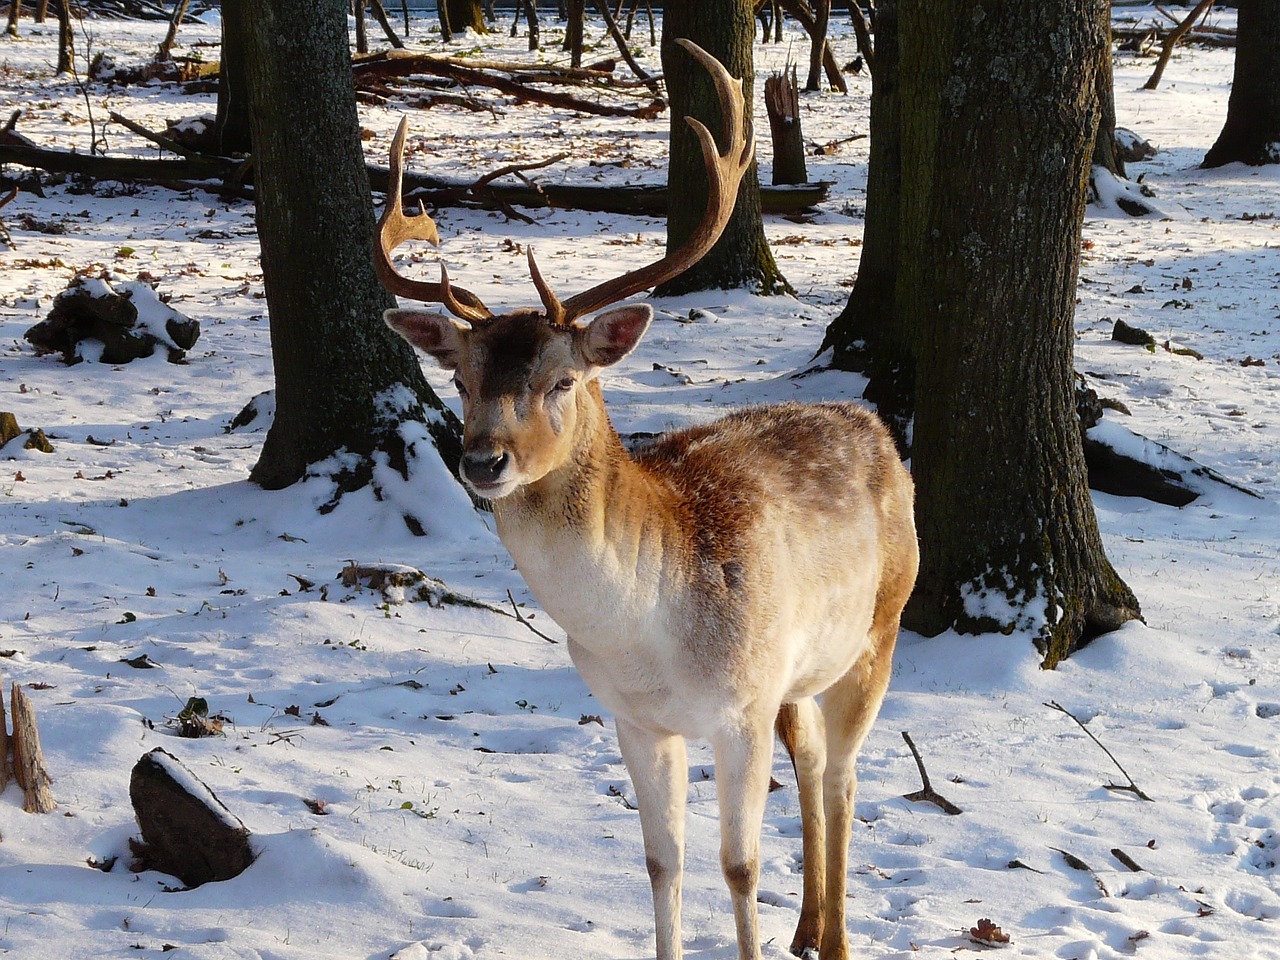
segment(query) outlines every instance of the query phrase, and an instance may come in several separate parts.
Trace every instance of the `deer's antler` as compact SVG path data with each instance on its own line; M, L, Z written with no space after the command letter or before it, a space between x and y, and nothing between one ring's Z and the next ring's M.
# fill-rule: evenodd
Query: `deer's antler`
M393 251L405 241L413 239L422 240L438 246L439 236L435 223L419 204L419 214L411 216L404 215L402 197L403 153L407 132L407 118L402 120L393 139L389 156L389 181L384 209L378 223L374 258L377 275L386 288L395 294L420 301L440 303L454 315L473 324L488 320L493 315L479 298L467 290L451 286L445 267L441 264L441 281L437 283L414 280L398 273L391 260Z
M698 137L707 169L708 185L708 203L702 219L685 243L656 262L595 286L561 303L542 278L530 253L530 268L551 324L568 326L580 317L671 279L693 266L712 248L721 235L733 212L741 179L750 167L754 156L753 126L749 118L744 119L745 106L741 79L733 78L722 64L692 41L681 38L675 41L707 69L714 82L721 104L723 152L719 150L713 136L704 124L692 117L685 116L686 122Z
M658 261L600 284L561 302L543 277L529 247L528 260L531 276L542 300L547 320L554 326L568 326L581 317L676 277L699 261L716 243L732 215L741 181L754 159L754 137L752 121L746 117L741 79L733 78L719 61L691 41L682 38L675 41L709 71L721 104L723 152L706 126L691 116L684 119L698 138L707 170L708 202L702 219L684 244ZM403 151L408 120L402 120L392 144L387 202L379 222L375 264L380 279L393 293L420 301L441 303L456 316L476 325L493 315L473 293L450 285L444 266L440 283L419 282L398 274L391 262L392 251L406 240L417 239L439 243L435 223L423 212L411 217L403 215L401 195Z

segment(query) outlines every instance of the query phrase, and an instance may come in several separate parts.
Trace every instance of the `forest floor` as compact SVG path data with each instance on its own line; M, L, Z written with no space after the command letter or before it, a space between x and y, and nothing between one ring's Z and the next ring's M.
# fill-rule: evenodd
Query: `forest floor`
M357 493L326 517L315 511L331 492L321 480L268 494L247 483L263 429L228 430L232 417L273 382L269 333L251 204L204 193L44 177L43 197L26 191L1 212L15 245L0 249L0 408L50 437L53 455L5 449L0 469L0 675L25 687L37 711L58 810L26 815L16 785L0 795L0 952L32 960L96 957L290 958L628 958L653 956L653 922L639 826L612 724L572 668L565 650L498 612L403 602L334 579L348 562L408 564L500 609L510 594L552 639L563 635L537 608L496 535L443 471L424 471L382 503ZM1184 509L1099 494L1094 499L1108 554L1141 600L1146 619L1100 639L1053 672L1044 672L1027 636L902 636L885 707L863 751L847 908L857 958L941 957L984 949L967 931L988 917L1012 937L1006 956L1073 959L1280 958L1280 168L1197 168L1225 118L1233 51L1187 47L1175 55L1157 92L1140 91L1154 60L1116 55L1119 120L1160 150L1132 168L1168 215L1138 220L1090 207L1079 287L1077 367L1092 387L1130 410L1106 418L1198 460L1261 498L1217 485ZM702 422L742 403L859 397L863 382L814 360L825 326L844 304L860 253L868 149L865 138L810 158L810 178L832 181L831 199L811 215L767 219L767 235L796 299L721 292L653 302L659 316L641 347L604 380L612 418L624 433ZM567 150L570 158L535 175L546 182L663 183L668 122L589 118L472 91L489 109L412 111L411 167L458 179ZM448 208L437 215L443 242L413 269L433 278L435 259L495 309L533 303L522 247L536 241L542 272L565 294L660 256L662 220L543 209L526 225L496 213ZM259 859L237 879L181 892L167 875L129 872L129 770L157 745L180 757L252 831ZM23 337L77 272L148 279L204 332L183 366L155 358L118 366L37 356ZM85 151L111 109L148 126L214 110L213 98L166 84L115 87L54 76L56 29L22 22L20 39L0 38L0 95L40 146ZM705 744L692 744L684 926L687 955L696 960L736 957L732 917L719 868L715 763ZM759 915L768 959L786 957L800 898L799 812L792 774L780 749L764 824ZM804 134L816 145L867 133L870 80L849 75L850 95L804 94ZM81 36L126 64L149 59L163 25L91 20ZM401 107L361 107L369 160L383 163ZM956 817L903 798L921 785L903 730L918 744L934 786L964 811ZM175 717L196 696L225 721L220 737L179 739ZM531 56L504 31L455 41L451 52L522 61ZM757 76L807 52L794 29L783 44L757 46ZM216 58L217 23L188 24L178 53ZM104 131L112 154L155 157L155 148L115 124ZM434 503L428 536L410 536L396 506ZM1153 333L1154 350L1111 342L1117 318ZM842 18L835 37L838 62L853 60L855 43ZM1107 788L1127 781L1102 745L1153 801ZM557 24L546 22L543 57L559 62ZM415 48L442 46L418 21ZM434 369L431 382L455 406L456 394ZM769 141L759 138L762 178L770 174Z

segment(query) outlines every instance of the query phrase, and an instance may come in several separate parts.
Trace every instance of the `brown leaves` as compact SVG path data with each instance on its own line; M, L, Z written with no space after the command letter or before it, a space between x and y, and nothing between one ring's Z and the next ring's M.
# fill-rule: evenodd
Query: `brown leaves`
M1011 937L991 920L987 918L983 918L978 921L976 926L970 928L969 935L972 940L980 944L990 946L1003 946L1011 943Z

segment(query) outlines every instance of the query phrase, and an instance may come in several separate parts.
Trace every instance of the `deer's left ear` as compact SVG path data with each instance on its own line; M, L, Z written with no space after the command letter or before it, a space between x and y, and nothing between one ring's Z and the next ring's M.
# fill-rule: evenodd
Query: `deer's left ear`
M584 327L578 328L575 344L581 357L588 366L605 367L617 363L631 352L641 339L653 317L653 309L648 305L625 305L607 310L599 314Z

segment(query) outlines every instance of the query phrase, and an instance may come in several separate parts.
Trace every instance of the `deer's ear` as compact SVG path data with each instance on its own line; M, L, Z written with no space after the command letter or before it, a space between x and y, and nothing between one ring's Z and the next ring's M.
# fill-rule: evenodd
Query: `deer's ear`
M400 309L389 309L384 312L384 320L389 327L417 349L433 357L443 369L452 370L458 366L464 335L470 329L452 318L441 313Z
M653 309L648 305L625 305L607 310L597 315L588 325L578 329L577 346L583 360L590 366L604 367L617 363L631 352L641 339L653 317Z

